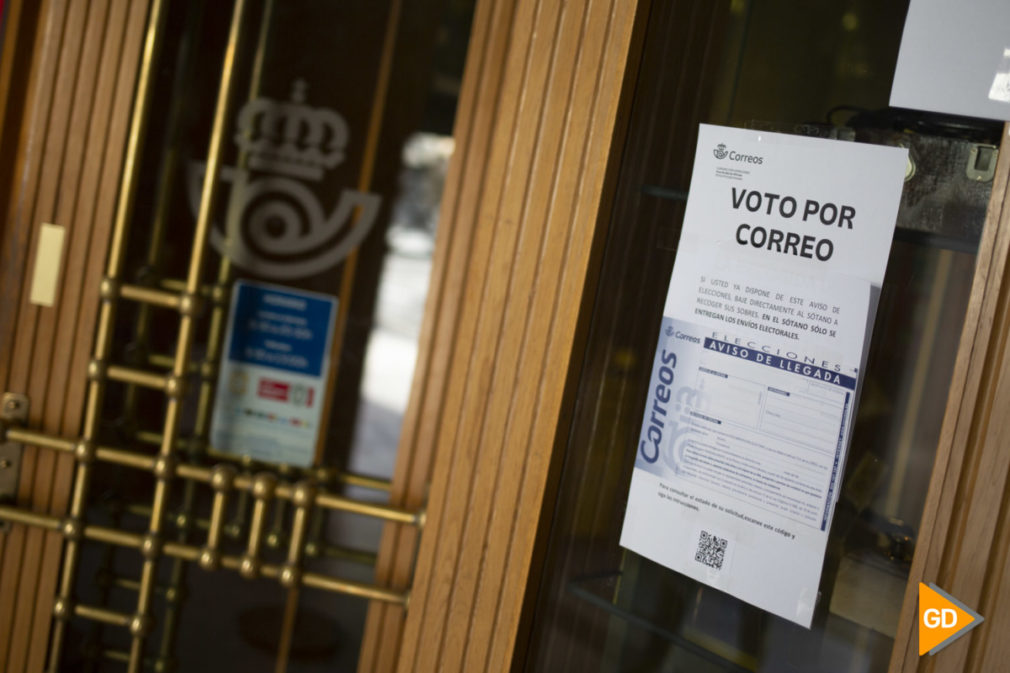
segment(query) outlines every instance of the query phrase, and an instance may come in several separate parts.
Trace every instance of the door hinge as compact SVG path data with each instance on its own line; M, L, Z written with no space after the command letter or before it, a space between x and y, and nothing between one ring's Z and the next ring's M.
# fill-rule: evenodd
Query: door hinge
M21 465L22 447L21 442L7 441L7 427L20 427L26 422L28 413L29 403L28 397L22 393L3 393L0 399L0 503L13 502L16 498ZM0 532L5 532L10 524L5 522L0 522Z

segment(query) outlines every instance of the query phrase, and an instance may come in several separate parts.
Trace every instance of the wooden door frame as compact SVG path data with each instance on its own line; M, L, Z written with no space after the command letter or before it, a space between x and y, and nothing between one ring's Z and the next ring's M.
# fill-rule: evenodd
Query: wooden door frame
M37 21L18 23L18 40L33 45L27 65L22 114L6 116L4 134L16 137L16 156L2 158L13 166L2 193L8 196L0 252L0 383L5 391L26 393L30 399L29 426L57 435L77 435L83 413L87 363L90 358L99 302L99 287L110 237L147 12L148 0L97 0L93 2L42 0L37 8ZM42 670L45 664L63 542L60 533L13 524L9 533L0 534L0 668L8 673ZM17 503L42 513L64 516L69 501L74 457L27 445L23 454ZM47 221L65 227L66 234L55 304L49 308L31 303L28 279L41 225ZM15 95L16 78L3 82L5 98Z
M1004 126L996 173L976 261L975 273L923 516L889 671L925 671L942 672L998 670L1010 657L1010 643L1001 635L1010 632L1010 450L1010 325L1010 188L1010 124ZM917 631L918 582L935 583L986 617L981 625L933 657L918 658Z
M583 172L570 174L540 201L515 186L517 182L536 182L541 165L564 165L551 143L526 145L522 136L528 129L508 101L538 102L541 119L566 118L557 131L562 136L576 128L566 117L573 103L544 96L544 81L528 75L521 56L538 53L525 36L557 30L549 15L533 0L489 0L479 3L456 128L457 150L450 169L416 375L405 421L393 494L399 503L419 506L429 497L429 517L419 547L415 532L390 527L385 533L377 571L382 580L409 587L414 554L418 554L409 610L372 605L359 672L504 670L521 668L530 601L535 599L539 558L535 551L549 532L557 465L564 448L572 394L589 314L577 310L593 295L599 243L607 223L610 171L619 163L624 119L615 112L627 102L619 82L633 81L637 71L638 32L649 2L614 2L628 17L594 75L608 78L607 101L596 99L590 112L606 142L588 142ZM889 671L980 671L1010 656L1007 642L991 635L1010 630L1010 599L1000 606L995 598L1010 591L1010 481L1008 475L1010 422L992 412L1010 407L1010 290L1007 256L1010 246L1010 141L1004 133L939 445ZM988 621L935 659L918 659L916 646L917 582L934 581L980 611ZM563 226L582 241L575 256L543 255L533 269L521 247L535 231ZM576 191L581 215L559 222L537 208ZM530 319L538 295L563 288L569 302ZM547 361L525 359L541 338L551 350ZM613 29L610 23L586 23L587 40ZM522 148L502 170L504 148ZM500 281L493 272L499 263L513 275ZM967 534L950 534L953 521ZM564 264L559 277L548 267ZM536 5L541 14L523 14Z
M455 129L456 145L443 197L433 271L412 392L404 422L392 495L394 504L413 507L428 502L427 522L418 547L417 532L389 525L383 537L376 580L413 589L408 609L374 604L370 607L359 672L506 670L521 647L524 596L535 584L537 535L557 456L556 438L565 432L586 320L580 318L591 301L624 128L648 1L600 0L567 3L557 0L478 0Z

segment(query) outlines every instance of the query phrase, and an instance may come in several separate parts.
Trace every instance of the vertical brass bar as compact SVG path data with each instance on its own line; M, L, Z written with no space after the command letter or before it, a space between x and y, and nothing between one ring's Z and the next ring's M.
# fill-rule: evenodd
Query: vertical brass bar
M219 549L222 529L222 523L227 497L227 493L222 490L216 492L213 499L211 516L207 539L207 547L214 550Z
M274 505L273 519L270 532L266 535L266 545L272 548L279 548L283 543L284 527L287 511L287 499L278 499Z
M267 500L258 497L254 502L249 535L247 543L247 551L250 557L258 558L262 544L263 534L263 527L267 505Z
M300 482L295 488L292 500L294 511L292 527L287 556L287 564L289 568L299 568L303 555L304 547L308 526L308 522L314 499L314 493L315 487L308 482Z
M82 440L74 450L77 461L73 490L67 521L64 525L65 545L59 589L53 612L55 620L52 630L48 669L54 673L59 669L66 622L72 614L72 590L78 562L80 540L83 528L82 518L87 492L105 386L101 370L109 355L115 306L115 293L110 291L120 282L124 254L127 223L131 215L139 177L138 168L149 116L156 64L162 41L166 2L162 0L153 0L150 8L129 131L115 218L113 225L94 346L94 360L89 369L89 386L84 416Z
M186 562L175 557L172 561L172 568L168 587L166 591L166 602L162 630L162 637L159 649L159 659L164 660L169 658L174 650L175 640L184 592L183 585L186 568Z
M220 543L228 495L234 481L235 469L229 465L219 465L214 468L211 483L214 492L211 515L207 536L206 545L201 555L200 564L206 570L214 570L218 568L220 560Z
M326 520L327 510L323 508L314 508L310 519L308 537L305 546L305 555L314 557L318 556L325 545L323 538L324 525Z
M280 492L278 494L278 498L274 505L273 518L270 531L266 536L265 541L267 545L272 548L279 548L283 543L288 500L283 490L288 486L287 480L293 478L293 471L290 466L283 464L277 467L278 474L282 480Z
M150 235L147 248L146 270L157 277L161 263L162 250L169 209L173 202L172 197L179 162L178 139L184 107L188 99L185 93L185 87L193 71L193 66L197 63L195 46L203 17L203 3L193 3L186 20L188 34L183 38L186 43L180 48L181 62L176 69L177 74L173 82L172 100L167 127L170 129L166 144L166 157L160 169L154 217L150 227ZM151 307L142 303L138 308L136 329L134 333L134 343L141 349L147 342L150 324ZM124 417L129 418L135 413L136 399L136 387L131 385L126 388L124 400Z
M226 533L231 537L236 539L240 537L245 527L249 513L250 491L246 489L240 489L233 517L231 521L226 528ZM242 461L242 467L241 478L251 478L254 463L246 457Z
M169 481L174 474L176 444L182 407L183 385L188 368L193 340L200 278L208 244L208 235L216 201L225 136L225 129L230 113L232 94L235 81L235 61L241 44L243 19L247 5L246 0L236 0L233 9L217 98L199 209L185 287L180 308L180 321L171 384L166 385L167 401L162 441L159 451L159 462L162 469L155 469L156 483L149 527L149 538L156 540L161 531ZM143 649L154 576L159 553L156 542L151 542L152 553L145 554L137 602L138 628L131 630L133 637L130 650L129 673L138 673L143 661Z
M315 487L311 482L303 481L296 485L293 492L292 501L294 512L286 562L280 573L280 581L288 590L282 625L275 669L275 673L286 673L297 614L302 571L301 566L308 529L309 518L315 498Z
M286 596L275 668L275 673L286 673L289 659L294 630L296 624L300 590L300 586L294 586L288 589Z
M276 481L274 475L268 472L258 474L253 483L252 492L254 499L252 517L247 544L246 554L241 560L239 568L241 575L247 579L253 579L259 576L262 563L260 556L262 546L263 532L267 508L273 498Z
M168 211L173 201L172 196L179 157L178 140L183 111L188 98L185 94L185 87L192 73L192 67L196 60L192 56L194 39L190 38L189 44L182 47L183 61L174 73L170 108L167 124L169 131L165 149L166 155L160 166L155 199L155 205L147 251L145 270L149 277L142 280L153 280L157 277L161 259L162 246ZM149 336L152 307L142 303L138 308L136 327L132 341L138 348L138 356L144 352ZM124 392L123 417L128 420L136 416L137 390L136 385L128 385ZM187 18L187 28L191 35L198 32L203 13L203 3L193 3L189 9L190 14ZM142 358L132 364L139 365Z
M231 261L222 254L217 275L218 296L213 297L204 362L199 369L201 376L193 438L195 445L201 449L206 448L216 384L217 366L223 344L224 324L227 313L226 297L232 274ZM180 609L181 586L185 571L183 560L173 559L172 579L173 600L168 601L161 641L161 659L167 658L171 653L175 638L178 616ZM255 98L261 80L273 0L266 0L261 19L249 98ZM249 492L242 489L238 495L239 500L236 510L236 522L222 527L220 521L215 524L213 513L207 546L216 549L219 542L220 531L238 537L243 527L242 519L248 506ZM193 515L192 509L195 498L195 483L191 480L185 480L182 512L188 521ZM179 542L186 543L188 536L188 528L180 527ZM221 499L220 516L224 516L223 495L215 493L215 504ZM240 157L238 165L244 163Z
M236 0L234 7L229 33L228 45L226 49L207 162L201 193L201 199L194 237L194 243L186 283L186 293L195 296L199 289L199 284L203 261L206 253L208 234L218 191L218 175L221 167L226 125L229 121L236 55L240 46L241 30L247 0Z
M186 87L190 82L194 67L198 60L196 53L197 40L204 13L204 3L191 3L186 20L187 32L180 47L182 61L174 71L171 101L167 124L170 133L166 139L165 158L160 167L155 199L155 205L146 260L146 268L156 278L159 274L164 234L166 230L168 213L173 201L173 192L179 161L179 137L185 106L189 99L186 95ZM142 345L146 343L149 336L151 308L141 304L138 312L137 329L134 336L135 342ZM126 407L128 415L133 411L134 400L130 397L134 390L127 388Z

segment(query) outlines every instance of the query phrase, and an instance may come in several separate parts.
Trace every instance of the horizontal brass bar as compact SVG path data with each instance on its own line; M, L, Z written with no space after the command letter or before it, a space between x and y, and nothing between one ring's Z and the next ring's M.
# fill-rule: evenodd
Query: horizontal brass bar
M409 599L409 591L397 591L363 583L340 579L316 573L307 572L302 575L302 582L303 586L339 593L406 606Z
M101 650L101 657L107 660L125 663L129 663L130 659L130 652L109 648ZM144 657L144 664L145 669L157 671L169 670L165 665L165 659L161 657Z
M125 577L115 577L112 581L113 586L132 591L139 591L141 582L138 580L132 579ZM162 596L172 589L164 585L156 585L154 589L155 593Z
M377 553L371 551L363 550L337 545L319 545L319 555L328 558L343 560L364 565L374 566L377 561Z
M5 520L10 522L38 527L56 531L60 530L62 526L61 520L57 517L8 506L0 505L0 520Z
M160 446L162 442L162 435L156 432L143 430L139 430L134 433L134 439L144 443L156 446Z
M299 471L312 476L322 485L329 479L324 476L319 476L320 472L332 474L335 481L342 484L356 486L386 492L391 491L392 485L391 480L348 472L319 470L314 467ZM208 452L216 459L242 464L248 461L247 457L219 451L210 445Z
M161 287L172 292L182 293L186 291L186 281L182 279L170 278L163 278L158 281ZM211 285L201 285L198 289L197 294L205 298L214 299L215 286Z
M123 284L120 288L120 296L125 299L144 303L164 308L176 310L180 307L181 299L180 295L176 293L155 288L128 284Z
M133 436L137 441L154 446L160 447L163 442L163 435L159 432L144 430L137 430ZM174 448L178 451L187 451L194 447L194 442L190 439L184 438L180 438L175 441Z
M160 447L163 441L163 435L159 432L144 430L139 430L134 433L134 439L143 443ZM189 440L185 439L178 439L175 444L176 450L184 450L188 448L190 444Z
M113 582L115 586L133 591L137 591L140 587L140 583L138 580L134 580L123 577L117 577Z
M118 365L109 365L106 371L107 377L111 380L138 385L144 387L161 390L166 388L168 380L167 376L154 373Z
M187 463L181 463L177 466L176 473L179 477L203 483L210 483L212 471L208 468Z
M185 280L172 278L163 278L159 280L159 284L164 288L173 291L180 292L184 292L186 288Z
M163 547L163 551L165 555L181 559L192 562L198 561L202 551L197 547L180 543L170 542L166 542Z
M99 526L89 525L84 527L83 533L85 538L96 541L131 548L140 548L143 541L143 536L139 534L126 531Z
M343 472L338 472L336 478L339 483L377 490L385 492L390 492L392 484L390 480L351 473Z
M232 555L223 555L221 558L221 566L227 569L237 571L240 569L241 560L239 557Z
M9 428L7 432L8 438L13 441L58 451L70 453L76 449L76 442L70 440L23 428ZM149 456L129 451L107 447L96 447L94 456L99 460L128 467L149 471L153 470L155 459Z
M164 369L170 370L175 366L174 356L163 353L152 353L147 356L147 360L150 365ZM187 371L192 374L200 373L201 369L201 363L197 362L192 362L187 366ZM149 433L153 435L158 433Z
M155 461L154 457L134 452L106 447L98 447L95 454L97 459L106 462L141 470L150 471L154 469Z
M113 611L102 607L78 604L74 606L74 614L79 617L86 619L124 628L129 626L132 616Z
M409 592L401 592L373 585L336 578L307 571L300 578L305 586L332 592L352 595L374 600L406 605ZM126 531L90 525L84 527L83 534L86 539L132 548L140 548L144 536ZM35 513L6 506L0 506L0 519L55 530L61 529L60 517ZM186 544L166 542L162 549L164 555L192 562L198 561L201 554L200 548ZM264 564L259 572L262 576L274 579L280 578L281 566L273 564ZM241 563L241 557L226 554L221 559L221 566L233 570L239 570Z
M8 427L7 432L7 436L8 440L34 446L68 452L72 451L75 445L75 441L19 427Z
M174 367L174 357L167 354L157 353L148 354L148 363L155 366L167 369Z
M321 507L363 515L390 521L413 525L421 525L423 520L423 514L388 505L364 502L324 492L320 492L316 497L315 504ZM277 494L281 497L290 497L290 495L281 495L281 486L277 486Z
M315 506L411 525L423 526L424 514L388 505L359 501L323 491L319 491L315 498ZM20 428L8 428L8 436L10 440L72 453L76 445L74 441ZM155 461L152 457L128 451L99 446L96 450L96 457L103 461L148 471L153 470ZM179 477L205 483L210 483L212 472L211 468L184 463L179 463L176 473ZM240 473L234 480L234 489L250 491L253 487L254 476ZM291 500L294 486L289 482L279 482L275 491L275 497ZM137 432L138 439L143 435L155 433ZM142 375L148 373L128 370ZM110 378L114 367L109 367Z

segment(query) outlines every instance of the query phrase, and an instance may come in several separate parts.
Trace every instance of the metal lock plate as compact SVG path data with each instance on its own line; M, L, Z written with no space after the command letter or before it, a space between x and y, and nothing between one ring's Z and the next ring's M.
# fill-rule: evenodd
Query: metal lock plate
M972 146L969 155L968 164L966 168L966 174L969 179L979 182L989 182L993 180L995 173L998 154L998 147L991 145L976 144Z
M4 429L0 433L0 457L0 502L14 501L17 493L18 480L21 466L22 444L18 442L7 441L6 428L22 426L27 419L29 404L27 396L15 393L4 393L0 401L0 419Z

